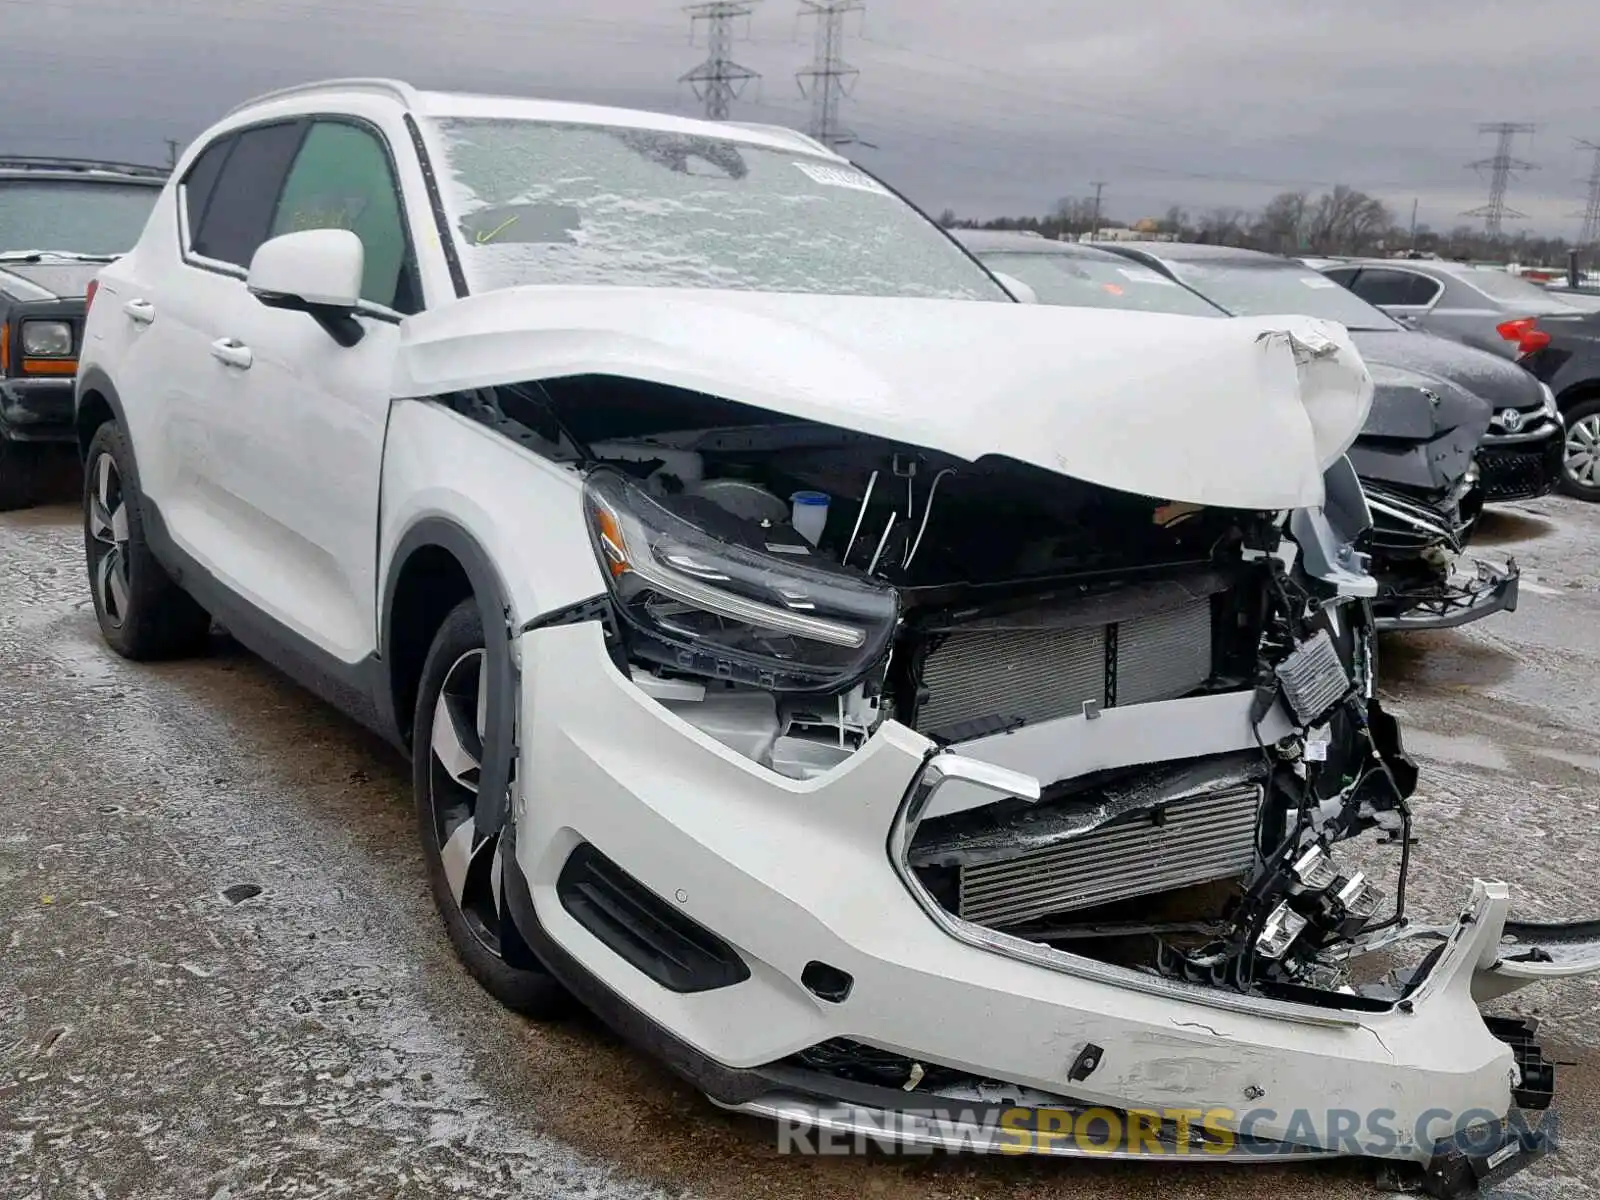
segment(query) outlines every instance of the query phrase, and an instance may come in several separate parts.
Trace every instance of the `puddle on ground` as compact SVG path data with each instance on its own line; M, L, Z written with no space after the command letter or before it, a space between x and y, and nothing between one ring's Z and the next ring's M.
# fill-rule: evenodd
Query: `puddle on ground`
M1481 688L1504 682L1514 674L1519 664L1518 658L1510 652L1454 630L1418 631L1381 635L1379 641L1379 677L1385 687L1399 683L1446 689Z
M1497 546L1540 539L1556 531L1557 526L1554 521L1514 509L1492 508L1484 511L1471 535L1471 546Z

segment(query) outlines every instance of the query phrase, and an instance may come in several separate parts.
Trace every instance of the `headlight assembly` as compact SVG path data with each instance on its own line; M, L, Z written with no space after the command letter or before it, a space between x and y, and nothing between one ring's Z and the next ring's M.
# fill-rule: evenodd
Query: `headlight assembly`
M780 691L826 691L846 687L862 676L886 651L898 617L899 599L896 590L810 554L790 556L787 546L770 553L714 535L668 510L617 471L601 468L592 473L584 489L585 518L596 553L621 616L627 624L629 646L638 656L690 673L733 680Z
M21 333L22 352L25 356L55 358L70 356L73 344L72 328L68 323L59 321L32 320L22 322Z

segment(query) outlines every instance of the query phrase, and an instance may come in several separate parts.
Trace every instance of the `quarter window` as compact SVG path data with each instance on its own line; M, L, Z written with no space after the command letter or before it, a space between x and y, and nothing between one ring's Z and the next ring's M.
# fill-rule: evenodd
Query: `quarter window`
M344 121L317 121L312 125L288 175L271 226L272 237L312 229L347 229L356 234L363 245L365 266L361 295L364 300L406 313L417 309L398 190L385 146L374 132Z
M255 127L239 134L235 145L221 169L193 242L194 252L207 258L245 268L268 233L275 204L304 131L303 121Z
M233 137L224 137L206 148L195 161L184 178L182 186L182 196L188 233L192 243L202 224L207 206L234 141Z
M1352 285L1352 290L1373 305L1399 307L1422 307L1430 304L1440 289L1440 285L1435 281L1415 272L1376 268L1363 268Z

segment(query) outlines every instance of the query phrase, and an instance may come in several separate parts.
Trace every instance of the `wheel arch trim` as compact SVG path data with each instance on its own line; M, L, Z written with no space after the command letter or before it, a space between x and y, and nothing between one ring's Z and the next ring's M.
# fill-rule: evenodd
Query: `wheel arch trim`
M476 536L452 519L426 515L409 526L396 542L383 585L379 654L387 669L389 695L393 697L393 619L398 584L413 556L421 550L438 549L449 553L466 575L484 627L489 699L481 772L478 822L481 833L499 831L508 817L508 792L516 749L516 671L511 654L512 625L509 592L497 567ZM403 724L402 713L394 713L397 727ZM413 745L413 754L423 751Z

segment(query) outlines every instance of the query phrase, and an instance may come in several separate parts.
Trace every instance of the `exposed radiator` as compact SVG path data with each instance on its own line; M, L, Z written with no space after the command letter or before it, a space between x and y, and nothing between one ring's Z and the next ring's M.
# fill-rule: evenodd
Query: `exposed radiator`
M1254 863L1258 812L1263 794L1258 786L1251 786L1173 802L1163 807L1159 821L1152 810L1144 810L1053 847L1003 861L960 868L958 914L964 919L987 926L1011 926L1042 917L1244 874Z
M1067 628L956 629L927 656L921 680L928 697L917 713L917 727L924 732L936 732L991 718L1030 723L1081 712L1086 700L1104 706L1134 704L1178 697L1197 689L1209 676L1212 664L1211 601L1205 597L1190 598L1169 610L1108 625Z

